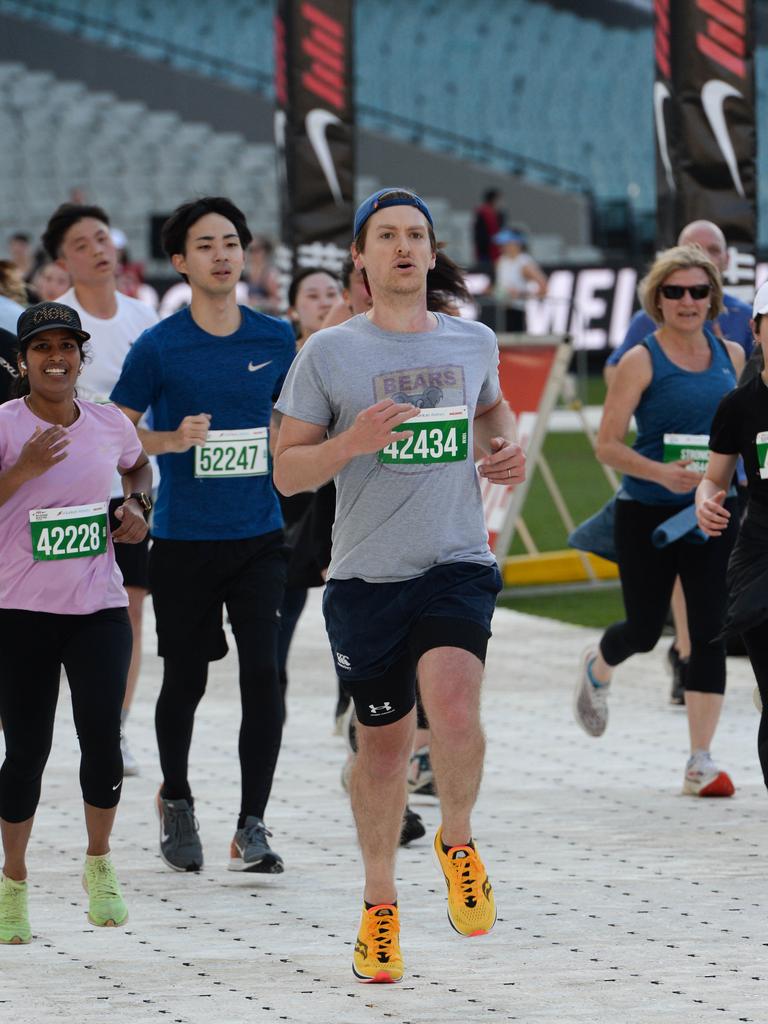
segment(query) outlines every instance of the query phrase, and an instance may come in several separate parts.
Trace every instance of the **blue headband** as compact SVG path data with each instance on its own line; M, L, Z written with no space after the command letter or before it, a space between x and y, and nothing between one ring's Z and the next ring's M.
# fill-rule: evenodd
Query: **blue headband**
M354 222L353 238L357 238L363 226L372 215L380 209L400 205L413 206L423 213L430 225L434 227L432 217L427 206L421 198L408 190L390 187L376 191L359 205L355 215ZM405 193L405 196L391 195L391 193Z

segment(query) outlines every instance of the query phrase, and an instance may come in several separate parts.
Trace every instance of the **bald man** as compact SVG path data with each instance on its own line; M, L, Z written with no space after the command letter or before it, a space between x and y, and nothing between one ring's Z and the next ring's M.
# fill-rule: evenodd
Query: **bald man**
M715 323L707 324L717 335L737 343L744 348L746 358L750 355L752 348L752 334L749 324L752 310L746 303L726 293L724 297L724 310ZM698 219L684 227L678 238L678 244L695 244L704 249L723 275L728 263L728 253L725 238L720 228L712 222ZM638 310L632 318L622 344L608 357L604 369L604 375L607 386L611 384L618 362L627 351L644 340L658 326L642 310Z

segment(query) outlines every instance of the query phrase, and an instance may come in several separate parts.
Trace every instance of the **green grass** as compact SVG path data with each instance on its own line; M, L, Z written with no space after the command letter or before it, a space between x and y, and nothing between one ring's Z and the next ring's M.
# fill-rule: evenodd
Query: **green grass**
M605 383L602 376L590 376L586 378L585 387L585 405L601 405L604 403L606 390Z
M544 442L544 453L576 525L596 512L612 495L612 490L602 469L595 457L588 440L583 434L550 433ZM567 531L547 490L540 472L536 468L526 499L522 515L539 551L561 550L566 548ZM509 553L514 555L526 553L518 535L513 541Z
M564 622L594 628L604 628L614 622L624 618L624 608L619 587L613 589L601 588L591 592L583 590L538 596L500 597L498 605L524 613L551 618Z

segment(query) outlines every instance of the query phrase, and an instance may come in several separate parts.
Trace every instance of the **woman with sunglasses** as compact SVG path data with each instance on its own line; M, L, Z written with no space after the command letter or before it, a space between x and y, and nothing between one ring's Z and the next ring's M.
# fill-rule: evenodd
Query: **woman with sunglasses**
M626 619L607 628L598 645L584 651L573 704L577 721L590 736L602 736L608 720L607 698L614 669L634 653L650 651L661 636L676 576L680 576L688 608L691 650L686 686L686 706L690 738L690 755L684 774L683 793L700 796L731 796L735 788L727 773L716 767L709 750L720 715L725 687L725 643L719 639L725 608L725 572L736 529L736 517L732 517L720 536L705 540L690 533L664 547L657 547L651 538L658 527L681 510L692 509L696 489L707 461L710 426L721 398L734 388L745 359L741 346L716 338L704 324L722 312L722 283L716 266L699 246L678 246L661 253L639 286L642 307L659 327L621 360L606 400L597 446L597 458L625 475L616 508L615 539ZM633 415L637 425L637 437L631 448L625 441ZM735 509L736 497L725 497L725 509Z

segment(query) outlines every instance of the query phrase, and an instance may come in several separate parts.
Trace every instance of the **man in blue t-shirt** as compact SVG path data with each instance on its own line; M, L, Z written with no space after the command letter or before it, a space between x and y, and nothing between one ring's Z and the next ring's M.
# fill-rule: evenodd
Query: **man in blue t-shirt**
M717 336L736 342L743 347L747 359L752 351L753 341L750 326L751 310L749 306L734 296L724 294L724 311L715 322L706 324ZM724 235L718 226L710 221L699 220L689 223L681 232L677 243L681 245L696 244L705 250L723 275L728 266L728 251ZM645 339L658 326L641 308L633 316L622 344L609 355L604 367L604 376L607 386L611 383L618 363L625 353Z
M276 658L278 623L286 570L281 511L271 480L269 433L272 409L296 349L289 324L238 305L235 291L251 236L241 211L225 197L205 197L181 205L163 226L162 241L174 267L191 286L192 304L144 332L132 347L111 397L135 424L151 408L153 430L138 429L147 451L158 456L161 478L152 528L150 580L158 637L158 652L164 659L163 682L156 709L156 728L163 779L156 803L161 822L160 853L167 865L179 871L200 871L204 860L187 772L195 710L205 691L209 661L223 659L228 649L222 625L225 604L239 653L242 718L239 741L242 787L240 812L230 851L229 870L277 873L283 870L282 858L269 847L264 818L281 741L283 716Z

